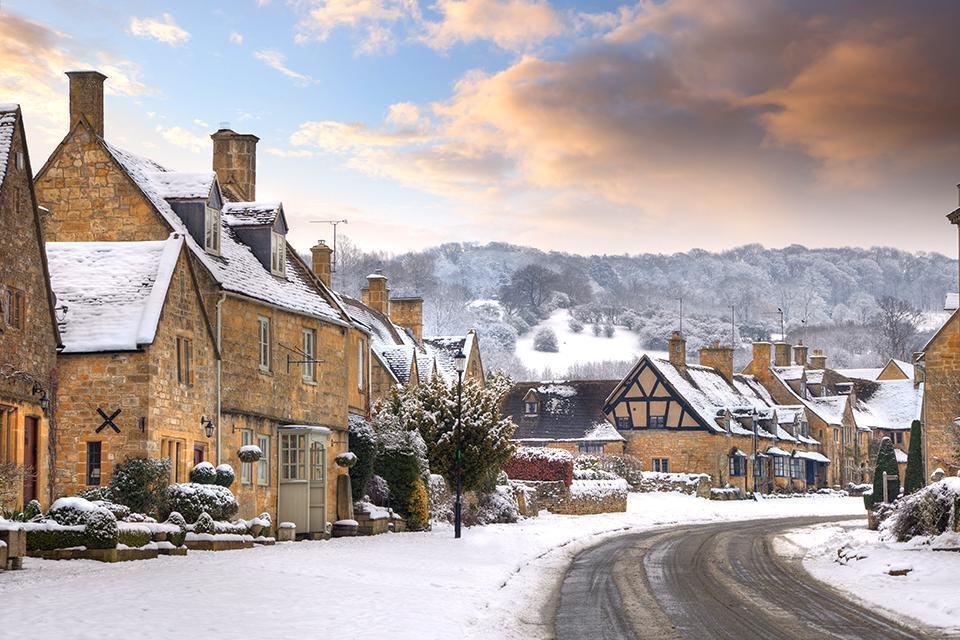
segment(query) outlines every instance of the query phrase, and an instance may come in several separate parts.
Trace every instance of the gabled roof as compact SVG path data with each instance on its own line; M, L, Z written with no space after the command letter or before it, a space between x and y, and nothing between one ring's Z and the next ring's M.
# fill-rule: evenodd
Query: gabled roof
M216 185L216 174L212 172L202 172L196 173L160 170L149 173L149 179L154 185L159 195L165 199L186 200L207 199Z
M516 382L502 400L502 415L511 417L517 426L514 440L567 440L590 439L598 441L615 441L623 439L606 419L603 409L606 398L618 384L617 380L596 381L540 382ZM539 406L537 415L525 415L524 398L532 391L536 395ZM609 429L597 429L605 424Z
M9 160L9 155L12 147L18 115L19 105L15 104L0 104L0 189L5 179L7 165Z
M882 370L879 368L850 368L848 369L836 369L835 371L839 374L847 378L859 379L861 380L876 381Z
M60 303L67 307L64 320L61 324L61 336L65 353L74 353L136 350L153 342L171 279L184 244L183 237L172 236L164 241L118 242L51 242L46 245L52 287Z
M193 240L183 223L163 196L163 185L157 182L157 175L168 171L153 161L125 151L103 142L106 149L140 189L172 230L183 235L187 246L224 290L265 302L293 312L341 324L347 320L346 314L329 290L313 275L294 250L286 250L286 276L275 276L264 266L247 245L241 242L228 226L222 222L220 256L215 256L208 253Z
M804 404L816 415L826 423L832 426L842 426L843 422L843 415L850 396L845 395L841 396L832 396L814 397L803 400Z
M873 429L889 429L906 430L910 428L913 421L920 419L923 386L914 384L913 380L889 380L877 382L872 389L868 388L861 390L852 406L857 427Z
M415 349L413 346L405 345L396 345L398 346L384 348L379 353L381 357L388 365L400 384L405 385L409 383L414 373L414 363L416 362Z
M914 380L914 369L912 364L892 357L881 370L879 375L886 373L899 373L906 379Z
M283 229L287 228L281 202L229 202L224 204L223 211L228 224L233 227L252 226L273 226L279 217L283 222Z
M454 364L454 358L461 350L469 362L474 349L477 347L476 332L470 329L465 336L444 336L424 337L423 342L424 348L434 357L439 375L449 384L455 382L458 376Z
M392 323L387 316L357 300L344 294L337 294L346 312L353 321L369 330L370 334L370 347L375 356L381 361L398 383L405 385L409 383L413 368L413 361L417 363L418 382L428 381L435 368L431 362L425 362L433 359L421 345L417 344L413 337L402 328Z

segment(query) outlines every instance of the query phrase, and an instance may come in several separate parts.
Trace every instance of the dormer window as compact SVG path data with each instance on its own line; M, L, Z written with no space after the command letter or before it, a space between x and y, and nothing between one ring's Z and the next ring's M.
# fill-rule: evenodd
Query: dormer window
M205 210L204 243L204 247L207 252L217 255L220 253L220 235L221 231L220 210L206 205Z
M271 232L271 270L274 275L285 276L285 263L286 247L284 235L276 232Z
M539 411L539 402L535 401L525 401L525 415L529 416L533 416L538 415Z

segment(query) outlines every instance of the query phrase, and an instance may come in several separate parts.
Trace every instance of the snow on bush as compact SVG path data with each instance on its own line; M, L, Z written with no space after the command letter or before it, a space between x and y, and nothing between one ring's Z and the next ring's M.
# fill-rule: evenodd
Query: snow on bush
M570 486L570 498L580 500L584 499L601 500L613 497L626 499L629 488L628 482L621 478L613 479L583 480L575 480Z
M639 489L643 482L642 464L640 458L627 454L604 454L600 455L579 455L575 460L575 468L609 472L626 480L632 489Z
M573 474L573 480L614 480L621 479L615 474L607 471L590 469L580 469L575 467Z
M390 489L385 479L379 475L372 475L369 479L364 488L364 495L369 501L378 506L385 507L389 505L390 493Z
M214 466L209 461L202 461L195 465L191 470L189 474L190 482L200 484L214 484L217 479L217 472Z
M348 451L337 455L334 460L338 467L351 468L358 463L358 458L356 454Z
M228 488L232 485L236 478L236 473L231 465L224 463L217 466L215 470L216 472L216 477L215 484Z
M117 520L123 520L131 515L131 509L125 505L118 504L107 500L92 500L91 504L101 508L104 508L111 512Z
M203 512L197 519L193 526L193 532L196 534L212 534L216 533L214 520L209 513Z
M927 486L915 493L898 500L888 514L877 514L887 516L881 526L882 534L903 542L918 536L937 536L946 532L957 531L957 512L960 507L960 477L951 477Z
M238 451L238 457L242 462L251 463L259 461L263 456L262 450L256 445L251 444L242 446Z
M504 466L504 470L510 478L517 480L538 481L562 481L569 486L573 479L573 470L574 466L572 454L562 449L521 447L517 450Z
M48 517L61 525L69 526L86 524L88 514L100 508L84 498L74 497L64 497L58 499L53 503L48 511Z
M513 523L518 521L520 517L518 504L512 490L509 486L497 486L494 492L484 494L479 497L478 508L475 520L477 524L482 525L498 523Z
M116 548L119 538L119 530L116 518L110 511L102 508L95 507L87 514L84 538L84 545L90 549L111 549Z
M578 334L582 332L584 328L583 323L571 316L568 321L568 326L571 332Z
M124 460L115 466L110 481L110 500L127 506L134 512L155 515L165 497L170 475L170 461L166 459L150 459L138 457Z
M196 521L202 513L206 513L216 520L230 520L239 510L239 506L233 494L228 488L211 484L183 483L170 485L167 490L167 496L164 508L165 516L174 511L178 512L188 521Z
M431 474L428 479L427 487L428 491L430 517L431 521L448 522L453 521L453 498L447 486L445 479L440 474Z
M559 352L558 340L555 332L547 326L537 331L534 338L534 350L544 352L554 353Z

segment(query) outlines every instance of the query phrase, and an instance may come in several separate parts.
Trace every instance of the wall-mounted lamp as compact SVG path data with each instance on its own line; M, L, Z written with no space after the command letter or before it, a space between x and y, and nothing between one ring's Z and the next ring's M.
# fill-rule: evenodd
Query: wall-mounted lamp
M207 438L212 438L215 430L215 426L213 422L202 415L200 422L203 427L205 434Z

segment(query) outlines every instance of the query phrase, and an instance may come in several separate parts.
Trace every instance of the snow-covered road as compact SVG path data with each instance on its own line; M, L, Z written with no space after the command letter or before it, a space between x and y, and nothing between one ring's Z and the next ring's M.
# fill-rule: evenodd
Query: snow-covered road
M231 634L259 637L438 638L547 638L553 632L544 611L571 558L579 551L611 535L677 524L805 515L863 515L862 499L820 496L755 502L714 502L676 494L631 494L627 513L590 516L557 516L548 514L513 525L497 525L467 529L461 541L454 540L449 526L429 532L287 544L232 552L192 552L186 557L108 565L89 561L58 562L26 559L24 571L0 574L0 601L17 615L5 616L2 629L13 637L103 638L161 638Z

